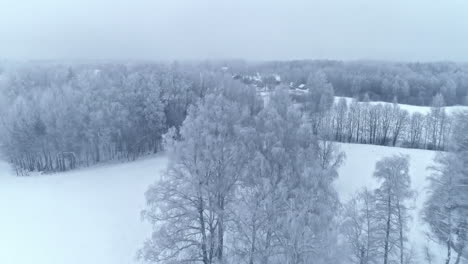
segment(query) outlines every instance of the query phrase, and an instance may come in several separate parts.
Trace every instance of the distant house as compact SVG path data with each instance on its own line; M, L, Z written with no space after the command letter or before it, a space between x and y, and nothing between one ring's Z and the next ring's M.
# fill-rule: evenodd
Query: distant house
M240 74L236 74L234 75L233 76L234 81L235 80L242 79L242 76Z
M279 84L281 81L281 77L277 74L274 75L275 81Z

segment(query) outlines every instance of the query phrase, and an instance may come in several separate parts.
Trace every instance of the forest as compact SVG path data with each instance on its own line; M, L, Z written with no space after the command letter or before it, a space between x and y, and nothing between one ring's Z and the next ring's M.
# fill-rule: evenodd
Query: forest
M444 106L456 103L450 94L455 93L457 99L464 98L467 90L464 84L463 65L437 63L417 66L362 63L346 72L341 66L348 64L317 61L299 63L292 62L261 64L232 61L207 61L194 63L62 63L42 62L20 63L3 63L0 68L1 136L2 153L14 164L19 176L34 171L54 172L67 170L112 160L129 160L161 150L162 136L170 127L178 130L186 116L189 107L205 96L207 92L218 86L248 87L257 92L271 93L276 87L282 87L290 92L292 98L304 111L309 112L313 125L313 133L325 139L336 141L442 150L446 149L451 128L451 117L446 113ZM412 95L414 89L423 89L431 109L429 114L409 113L400 109L397 103L407 102L412 96L399 94L404 90ZM270 74L238 77L246 72L251 69L276 72L272 82ZM354 99L334 101L334 95L355 95ZM391 100L392 104L369 104L378 98ZM424 84L422 75L434 73L430 79L434 82ZM458 82L447 88L444 78L454 79ZM404 89L387 86L387 82L397 85L404 83ZM290 86L290 83L305 83L302 89ZM369 85L371 79L380 92L376 93ZM389 75L406 81L389 81ZM356 82L358 76L369 81ZM307 75L306 81L298 76ZM390 71L398 69L399 75ZM360 76L355 72L361 67ZM296 66L285 72L285 68Z

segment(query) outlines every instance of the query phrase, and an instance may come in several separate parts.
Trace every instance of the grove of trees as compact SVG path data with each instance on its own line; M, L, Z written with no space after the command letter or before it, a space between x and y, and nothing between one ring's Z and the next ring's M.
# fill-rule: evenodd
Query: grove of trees
M0 76L0 105L1 109L0 123L1 145L3 154L14 164L19 175L25 174L29 171L62 171L81 166L87 166L103 161L123 159L134 159L138 156L156 152L161 149L161 137L169 127L178 128L184 120L189 106L203 96L207 88L215 82L224 78L219 72L194 70L191 65L167 64L82 64L63 65L62 64L26 64L5 69Z
M143 216L153 225L153 233L139 253L140 258L148 262L161 263L310 263L311 258L316 263L338 263L342 255L334 253L338 246L337 212L339 208L338 196L333 187L333 183L343 156L332 143L322 141L312 133L312 125L290 100L287 90L279 89L272 93L266 105L250 87L233 90L231 85L209 94L190 109L180 131L180 140L174 140L175 134L170 132L165 136L171 162L167 171L146 193L148 207Z
M451 117L446 113L444 97L440 94L434 95L429 113L423 114L418 112L410 113L402 109L396 101L392 103L378 103L370 102L367 95L362 102L354 98L342 98L334 101L334 88L323 72L319 72L310 75L307 84L307 90L291 92L293 98L301 107L303 111L307 113L313 124L313 132L325 139L341 142L395 146L436 150L447 150L452 124Z

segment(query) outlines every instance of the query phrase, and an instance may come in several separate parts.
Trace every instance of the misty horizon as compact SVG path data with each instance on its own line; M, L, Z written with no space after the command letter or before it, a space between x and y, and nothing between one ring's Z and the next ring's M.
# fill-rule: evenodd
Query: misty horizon
M245 1L213 3L209 1L173 1L169 3L145 1L93 1L87 0L79 2L47 0L42 2L22 1L11 3L0 3L0 32L2 37L0 58L20 60L159 60L170 60L243 59L254 61L317 59L344 60L422 61L452 61L461 62L468 61L468 55L463 51L468 44L468 20L464 19L468 3L460 1L433 2L421 1L394 1L390 3L382 3L368 0L354 1L307 2L303 1Z

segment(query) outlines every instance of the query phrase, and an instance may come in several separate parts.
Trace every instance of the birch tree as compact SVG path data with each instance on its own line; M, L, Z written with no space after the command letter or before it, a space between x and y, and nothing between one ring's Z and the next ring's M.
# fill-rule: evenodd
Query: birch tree
M345 205L343 231L349 245L351 253L349 256L351 263L361 264L378 263L380 242L377 235L378 219L375 213L376 208L375 205L376 200L374 195L368 188L361 191Z
M167 172L162 179L148 190L146 195L148 208L144 213L145 218L153 224L154 228L153 235L138 254L142 259L149 262L164 263L171 261L171 263L200 262L205 264L212 263L225 263L225 240L227 223L230 217L230 208L236 185L241 177L248 158L248 154L242 141L242 122L248 114L246 107L236 102L229 100L221 94L210 94L200 103L196 107L192 107L186 120L181 128L181 140L170 145L170 149L172 161Z
M375 193L376 199L376 212L380 221L380 237L383 245L381 251L384 264L390 263L394 256L400 264L403 264L405 260L406 248L405 244L406 238L406 231L408 223L408 210L407 201L413 194L410 187L409 164L409 158L406 156L390 156L382 159L376 163L376 168L373 176L378 179L381 183L380 187L376 189ZM395 248L399 248L399 252L395 252Z

